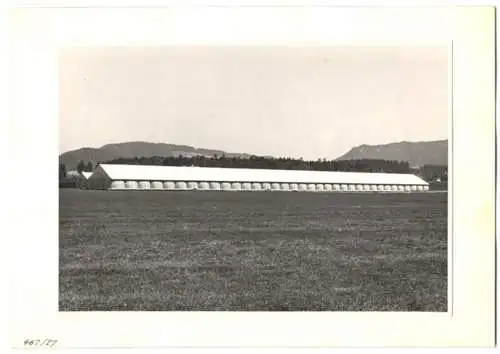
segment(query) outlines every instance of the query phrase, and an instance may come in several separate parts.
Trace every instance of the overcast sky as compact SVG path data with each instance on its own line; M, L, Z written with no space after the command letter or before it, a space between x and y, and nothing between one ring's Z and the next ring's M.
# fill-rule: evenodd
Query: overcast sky
M129 141L162 142L265 155L300 157L310 159L338 157L356 145L443 139L447 139L448 93L448 56L446 47L345 47L301 48L82 48L65 50L60 57L60 152L86 147L99 147L105 144Z

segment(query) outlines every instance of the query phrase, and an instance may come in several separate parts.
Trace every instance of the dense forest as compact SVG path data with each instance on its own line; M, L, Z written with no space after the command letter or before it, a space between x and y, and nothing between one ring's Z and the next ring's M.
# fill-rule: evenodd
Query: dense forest
M332 160L320 159L313 161L307 161L302 159L282 158L274 158L254 156L247 158L220 156L214 155L213 157L197 156L191 157L179 156L165 157L155 156L151 157L119 158L101 163L112 164L146 165L165 166L189 166L210 167L233 168L275 169L298 170L327 171L399 173L410 173L418 175L427 180L436 180L447 181L447 166L427 165L417 169L412 169L408 162L377 159L368 159ZM81 160L76 171L80 173L83 171L93 171L93 166L91 162L85 163ZM63 179L66 175L65 165L60 165L59 174Z
M235 168L274 169L299 170L326 171L374 172L399 173L410 173L409 163L405 162L378 160L350 160L338 161L322 159L314 161L306 161L302 159L282 158L273 158L253 156L245 158L220 156L216 156L209 158L203 156L187 157L182 156L170 157L160 157L156 156L148 158L118 158L104 163L111 164L159 165L168 166L187 166L210 167Z

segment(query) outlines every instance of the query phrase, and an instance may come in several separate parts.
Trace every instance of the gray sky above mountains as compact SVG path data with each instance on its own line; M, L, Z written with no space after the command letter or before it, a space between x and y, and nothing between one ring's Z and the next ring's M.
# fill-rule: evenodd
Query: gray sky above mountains
M135 141L161 142L265 155L300 157L309 159L338 157L354 146L362 144L380 144L393 142L448 139L448 52L446 47L351 47L226 48L207 47L189 48L150 47L136 48L75 48L64 50L60 56L60 152L86 147L98 147L108 143Z

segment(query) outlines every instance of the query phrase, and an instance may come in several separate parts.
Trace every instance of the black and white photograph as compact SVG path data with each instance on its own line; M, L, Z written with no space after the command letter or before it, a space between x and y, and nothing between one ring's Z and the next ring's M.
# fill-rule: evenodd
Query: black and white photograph
M492 347L496 345L496 241L495 8L483 6L389 7L326 6L315 2L302 6L215 4L156 6L106 6L104 0L98 6L24 7L9 12L8 53L5 57L8 97L6 136L8 167L3 174L6 212L0 226L7 242L9 335L12 349L113 349L148 350L257 348L261 349L424 348Z
M450 46L446 45L402 45L270 46L66 46L58 53L59 91L59 311L336 311L449 312L449 232L448 207L451 124Z

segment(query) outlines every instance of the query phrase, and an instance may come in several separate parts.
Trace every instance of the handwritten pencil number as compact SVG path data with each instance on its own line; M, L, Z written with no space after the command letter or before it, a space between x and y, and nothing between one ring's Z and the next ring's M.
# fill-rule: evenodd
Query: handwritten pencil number
M57 340L49 339L44 339L43 341L38 339L26 339L24 340L24 344L25 346L36 347L47 347L52 348L57 342Z

